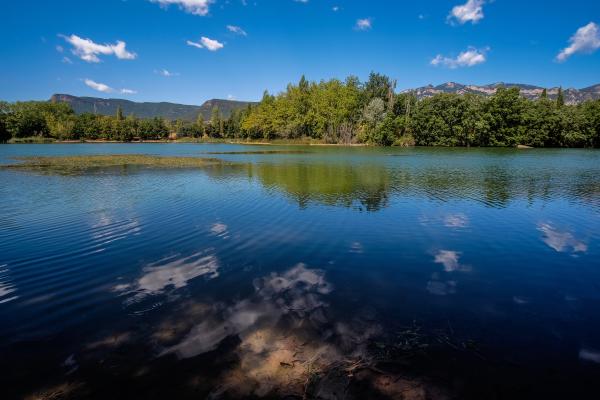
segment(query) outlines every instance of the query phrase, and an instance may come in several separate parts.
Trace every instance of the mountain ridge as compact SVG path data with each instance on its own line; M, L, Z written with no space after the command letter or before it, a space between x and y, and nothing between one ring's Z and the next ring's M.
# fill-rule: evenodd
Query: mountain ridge
M255 102L240 101L234 100L214 99L208 100L200 105L191 105L166 102L136 102L126 99L77 96L66 94L53 94L50 99L51 102L64 102L70 104L76 114L89 113L94 113L104 115L115 115L118 107L121 107L124 115L128 115L132 114L140 118L147 118L160 117L175 120L179 119L189 121L195 121L200 113L205 120L209 120L214 106L218 107L220 112L223 117L228 118L234 110L245 108L249 105L256 104Z
M504 87L508 88L519 87L522 96L528 99L533 100L540 97L544 89L546 89L548 98L555 100L558 94L559 87L544 88L539 86L526 84L498 82L485 85L475 85L463 84L455 82L447 82L436 86L429 85L416 88L403 90L402 93L412 92L420 99L430 97L440 93L469 94L476 94L485 96L489 96L493 95L498 87ZM578 104L587 100L595 100L600 99L600 84L596 84L580 89L570 88L562 89L566 104Z
M87 113L95 113L103 115L114 115L120 105L124 115L132 114L141 118L161 117L173 120L179 119L189 121L195 121L200 113L206 121L210 118L214 106L218 107L223 117L228 118L234 110L241 109L258 103L254 102L219 99L208 100L200 105L191 105L168 102L136 102L126 99L77 96L66 94L55 94L50 97L50 102L65 102L71 105L76 114ZM430 85L401 91L401 93L414 93L418 99L428 98L440 93L471 94L490 96L496 92L497 88L502 86L507 88L518 87L523 97L532 100L539 98L545 88L549 99L556 99L559 87L546 88L529 84L497 82L485 85L472 85L453 82L446 82L436 86ZM562 89L566 104L578 104L587 100L595 100L600 99L600 83L579 89L571 88Z

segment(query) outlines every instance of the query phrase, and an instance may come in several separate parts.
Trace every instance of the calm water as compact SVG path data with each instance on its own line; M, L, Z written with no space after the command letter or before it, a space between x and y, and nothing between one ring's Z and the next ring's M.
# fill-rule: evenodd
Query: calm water
M79 398L245 398L249 397L336 398L599 398L600 378L600 151L568 150L383 149L174 144L81 144L73 145L0 145L0 164L10 163L13 156L124 153L217 157L236 162L232 165L196 170L111 169L68 175L0 170L0 366L3 398L17 398L37 393Z

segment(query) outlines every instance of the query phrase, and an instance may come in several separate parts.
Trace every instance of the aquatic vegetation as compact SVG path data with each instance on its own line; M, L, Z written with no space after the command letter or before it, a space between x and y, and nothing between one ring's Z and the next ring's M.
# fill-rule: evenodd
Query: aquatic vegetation
M237 151L215 152L207 152L203 154L222 155L257 155L280 154L307 154L311 152L304 150L257 150L255 151Z
M211 158L156 156L136 154L131 154L127 155L89 155L67 156L45 156L19 157L15 158L20 163L1 165L0 168L12 169L33 170L63 172L74 172L93 169L104 168L127 167L162 168L200 168L208 166L223 164L222 160Z

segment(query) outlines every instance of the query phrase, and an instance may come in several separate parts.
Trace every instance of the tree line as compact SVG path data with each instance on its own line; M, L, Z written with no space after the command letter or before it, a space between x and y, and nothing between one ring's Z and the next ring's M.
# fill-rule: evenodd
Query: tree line
M443 93L419 100L412 92L395 93L395 81L381 74L371 73L367 82L362 83L354 76L342 81L336 79L309 83L303 76L297 85L289 85L285 91L276 96L265 92L261 102L244 115L239 133L244 137L272 139L309 137L331 143L364 143L377 145L466 146L507 146L526 145L538 147L600 147L600 100L590 101L577 105L566 105L560 89L556 100L549 100L545 89L538 100L529 100L521 96L519 88L498 88L495 94L489 97L471 94L462 95Z
M121 141L146 140L164 140L175 137L232 137L234 128L232 124L239 118L239 113L233 113L230 118L224 119L216 106L212 111L212 115L209 121L205 121L200 113L196 121L170 120L158 117L147 119L142 119L132 115L125 116L119 106L114 116L85 113L76 115L67 103L29 101L12 103L0 102L0 142L6 142L13 138L18 139L35 137L62 140L102 140Z
M550 100L544 91L538 100L528 100L521 96L518 88L498 88L494 95L487 97L469 94L462 95L443 93L419 100L412 92L395 93L395 81L384 75L371 73L366 83L353 76L343 81L335 79L310 83L303 76L297 84L290 84L283 93L273 95L265 92L259 104L236 110L226 119L215 106L209 118L206 122L200 113L196 121L168 120L162 118L140 119L132 115L124 116L120 108L113 117L88 113L76 115L67 103L33 102L0 103L0 141L33 136L63 140L161 140L174 137L287 140L312 139L327 143L364 143L373 145L472 146L508 146L525 145L537 147L600 147L600 100L589 101L576 105L566 105L561 90L556 100Z

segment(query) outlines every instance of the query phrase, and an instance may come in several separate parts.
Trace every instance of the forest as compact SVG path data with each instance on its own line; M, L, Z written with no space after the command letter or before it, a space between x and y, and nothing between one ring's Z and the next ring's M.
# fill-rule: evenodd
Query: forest
M353 76L342 81L335 79L311 83L303 77L297 84L289 84L285 90L275 96L265 91L259 104L233 111L229 118L224 118L217 107L213 108L210 120L205 120L200 114L196 121L168 120L160 118L142 119L132 115L125 116L119 108L113 117L88 113L76 115L68 104L51 102L0 102L0 142L6 142L33 137L61 140L108 140L123 141L146 140L164 140L177 138L259 140L314 140L322 143L343 144L362 144L386 146L481 146L510 147L521 145L536 147L600 147L600 99L575 105L566 105L561 91L555 100L548 99L545 90L537 100L528 100L521 96L518 88L500 88L490 97L467 94L463 95L443 93L419 100L412 92L397 93L394 80L384 75L372 73L366 83Z

